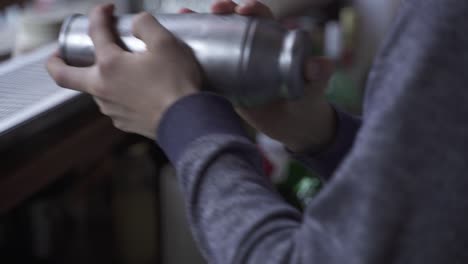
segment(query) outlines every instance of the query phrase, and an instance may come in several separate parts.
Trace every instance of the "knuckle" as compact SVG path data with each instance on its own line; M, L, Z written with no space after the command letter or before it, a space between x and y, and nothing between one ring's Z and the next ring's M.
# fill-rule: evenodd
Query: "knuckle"
M52 74L52 76L58 86L65 88L70 88L72 87L67 87L68 85L68 80L66 75L63 69L58 68L60 69L56 69Z
M110 113L109 108L104 105L99 105L100 111L103 115L109 116L111 115L111 111Z
M135 33L140 31L140 29L151 23L154 18L150 13L146 12L143 12L138 14L133 18L132 25L132 32Z
M99 23L100 19L100 13L102 12L100 8L101 7L96 7L92 9L89 14L89 22L90 20L88 32L91 36L92 35L98 32L96 30L96 25Z
M138 26L139 26L153 20L154 19L152 15L150 13L146 12L142 12L138 14L137 14L134 19L133 21L133 25Z
M91 18L88 30L88 33L92 38L93 36L98 34L98 29L95 23Z
M129 132L126 125L124 123L117 120L114 120L113 118L113 126L118 129L125 132Z
M116 120L112 119L113 126L118 129L121 129L122 125L122 123Z
M167 33L168 34L161 34L154 36L153 35L153 39L151 42L153 47L158 49L165 48L173 47L176 43L175 39L171 34Z
M89 16L91 21L96 21L94 20L99 19L104 10L104 7L101 5L99 5L93 8L89 11Z
M109 89L106 85L100 84L97 85L96 84L92 90L94 91L92 91L94 95L100 98L108 98L109 96ZM102 106L101 109L102 111Z
M118 60L119 60L118 56L113 53L109 52L106 56L101 56L101 57L98 62L98 67L101 73L105 75L113 72L118 64Z

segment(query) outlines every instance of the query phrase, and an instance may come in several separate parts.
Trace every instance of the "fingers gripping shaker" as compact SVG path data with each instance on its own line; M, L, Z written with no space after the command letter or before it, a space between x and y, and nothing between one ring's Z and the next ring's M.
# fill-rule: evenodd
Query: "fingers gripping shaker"
M179 39L191 48L203 71L205 83L204 89L224 96L237 105L250 106L262 104L279 99L293 99L301 97L304 91L303 65L311 47L310 40L304 32L296 30L292 31L287 30L275 21L235 15L187 14L159 14L155 16L159 22ZM59 40L61 56L67 64L74 66L88 66L94 64L94 45L88 34L88 17L81 15L73 15L66 20L62 27ZM116 29L124 49L134 52L146 51L146 44L132 35L132 15L116 18Z

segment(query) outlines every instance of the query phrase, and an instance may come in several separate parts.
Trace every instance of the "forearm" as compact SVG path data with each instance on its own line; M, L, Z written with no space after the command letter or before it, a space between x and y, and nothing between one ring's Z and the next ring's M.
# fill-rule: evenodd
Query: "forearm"
M333 188L333 194L329 194L326 200L307 209L307 213L303 215L287 203L279 196L263 173L259 154L255 147L239 129L241 123L224 100L199 96L194 96L181 100L166 113L159 131L161 145L176 166L180 183L185 196L189 218L195 238L203 253L210 263L331 263L342 263L343 259L333 253L343 251L340 243L357 239L352 233L333 234L328 228L334 229L351 222L370 221L379 221L359 218L378 218L385 214L396 214L392 211L377 212L372 200L363 198L364 194L356 179L348 179ZM197 119L197 123L190 130L177 128L182 123ZM363 207L371 207L369 211L376 211L371 215L352 215ZM338 214L346 217L333 217L328 213L331 209ZM353 192L353 200L342 194L348 192L343 189ZM391 230L391 226L385 224L382 230ZM346 249L349 255L357 257L355 253ZM383 236L387 234L379 231L378 235Z
M396 239L395 233L404 216L399 215L405 205L405 197L400 197L394 193L389 193L378 199L372 198L385 192L386 184L379 184L380 179L364 169L351 171L349 167L341 171L339 179L327 185L328 192L308 206L304 215L288 204L278 195L262 171L259 155L254 145L243 136L220 133L209 133L190 143L175 163L179 180L185 196L189 219L195 239L209 263L244 263L248 264L267 263L271 264L290 263L317 263L342 264L345 259L351 259L350 263L391 263L386 254L374 258L374 249L359 247L377 244L380 252L394 252L394 244L382 242ZM364 223L373 223L370 228ZM376 158L370 155L369 161ZM363 186L362 181L369 183ZM367 186L373 186L370 191Z
M186 194L186 200L189 210L189 217L195 237L209 263L283 263L280 259L284 260L293 245L293 234L300 225L302 216L296 209L288 205L276 192L266 176L262 172L260 158L254 145L241 137L221 135L211 135L200 139L193 143L177 166L179 179ZM249 257L254 249L255 254Z
M254 146L240 129L240 121L232 109L224 99L201 95L182 99L166 113L159 130L159 142L177 168L178 175L187 204L189 218L195 238L210 263L259 263L264 262L256 257L249 257L249 252L255 248L257 252L256 256L265 256L272 248L266 249L271 244L275 249L276 254L280 259L276 261L268 261L268 263L279 263L287 256L292 243L292 234L301 223L301 214L282 200L263 173L259 154ZM178 124L188 121L198 119L191 131L178 129ZM287 236L283 243L278 243L278 239ZM212 118L215 114L219 118Z

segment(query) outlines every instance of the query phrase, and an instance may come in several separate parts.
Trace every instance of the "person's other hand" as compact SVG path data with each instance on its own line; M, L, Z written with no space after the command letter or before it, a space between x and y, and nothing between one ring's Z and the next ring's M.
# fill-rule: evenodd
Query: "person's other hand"
M142 13L136 16L133 22L133 32L135 36L145 42L147 46L147 51L139 53L132 53L125 51L116 44L116 37L112 32L112 23L113 5L103 5L95 8L90 15L90 34L96 49L96 61L95 65L85 68L70 67L56 54L49 59L47 67L50 74L59 86L76 90L91 94L99 106L102 113L110 117L116 127L124 131L139 134L155 140L158 125L165 110L181 97L197 92L201 83L201 73L198 65L190 49L184 46L169 32L164 28L149 13Z
M309 58L304 66L304 77L308 83L304 97L299 100L294 101L282 100L261 106L247 108L237 109L238 113L251 125L258 130L275 139L283 143L292 151L302 151L308 149L320 150L328 145L334 137L335 131L335 114L333 108L325 99L324 93L333 70L332 63L325 58ZM248 0L239 5L229 0L222 0L214 3L211 8L212 12L216 14L235 14L273 19L273 14L267 6L255 0L250 1ZM185 8L180 11L182 13L190 13L194 11Z

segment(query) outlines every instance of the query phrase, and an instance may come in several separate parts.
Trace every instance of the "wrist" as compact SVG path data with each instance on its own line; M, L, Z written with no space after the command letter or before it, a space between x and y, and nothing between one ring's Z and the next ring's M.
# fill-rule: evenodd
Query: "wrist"
M298 153L306 151L320 152L328 148L332 143L335 137L336 133L337 120L335 111L329 102L324 99L310 105L308 110L295 114L299 116L296 120L296 127L292 130L294 131L289 138L283 141L283 142L290 151ZM305 113L307 117L303 117Z
M194 81L183 81L181 82L180 82L175 85L172 85L176 88L170 90L164 94L164 97L162 97L162 103L163 109L166 109L170 107L175 103L185 97L192 95L196 93L200 90L199 87L198 83Z

